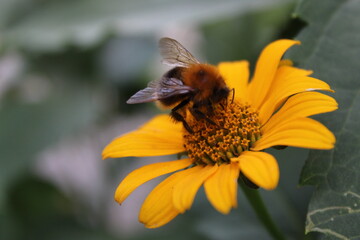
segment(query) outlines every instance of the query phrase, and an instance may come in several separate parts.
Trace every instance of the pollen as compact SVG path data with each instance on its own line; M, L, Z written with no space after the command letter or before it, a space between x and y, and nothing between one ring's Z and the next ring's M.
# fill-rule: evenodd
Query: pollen
M261 138L261 130L257 112L249 105L236 102L231 103L223 101L225 102L214 105L213 113L205 118L198 120L189 117L187 120L189 127L194 131L191 133L184 131L184 146L187 152L189 158L193 159L195 164L202 165L211 165L229 163L231 158L238 157L242 152L250 149L255 142Z

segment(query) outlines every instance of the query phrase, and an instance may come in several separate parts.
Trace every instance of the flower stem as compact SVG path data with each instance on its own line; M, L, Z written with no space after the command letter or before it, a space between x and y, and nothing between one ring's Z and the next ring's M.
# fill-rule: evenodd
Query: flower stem
M257 216L263 225L272 237L276 240L285 240L285 238L280 231L276 226L268 212L266 207L257 189L252 189L247 186L241 179L238 180L240 186L241 186L242 190L245 194L246 197L255 211Z

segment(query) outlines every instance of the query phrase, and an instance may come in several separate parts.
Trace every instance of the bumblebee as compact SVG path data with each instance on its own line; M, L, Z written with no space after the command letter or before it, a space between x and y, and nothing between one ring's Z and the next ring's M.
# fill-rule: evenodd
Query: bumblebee
M159 42L160 53L163 59L161 63L174 67L163 75L159 80L151 81L146 88L139 91L132 96L126 103L133 104L158 101L166 107L171 108L170 116L176 121L182 122L186 130L191 133L193 132L186 120L186 115L188 111L197 120L204 119L213 124L215 124L208 116L213 115L213 105L218 103L223 100L228 98L230 90L226 85L217 68L212 65L201 63L184 47L180 43L173 39L169 38L162 38Z

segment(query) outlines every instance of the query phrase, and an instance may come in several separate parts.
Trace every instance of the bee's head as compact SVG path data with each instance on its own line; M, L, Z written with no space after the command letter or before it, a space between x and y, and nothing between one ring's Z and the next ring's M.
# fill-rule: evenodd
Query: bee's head
M229 88L225 86L225 87L218 88L214 88L213 90L213 94L211 95L211 99L213 103L217 103L226 98L229 96L230 90Z

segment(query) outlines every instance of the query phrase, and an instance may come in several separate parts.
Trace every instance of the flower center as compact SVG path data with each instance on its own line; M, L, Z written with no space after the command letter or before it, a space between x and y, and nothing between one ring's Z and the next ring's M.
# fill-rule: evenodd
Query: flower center
M186 120L193 132L194 133L184 132L184 146L187 151L189 158L193 159L195 164L204 165L209 165L229 163L231 158L238 157L242 152L250 149L253 143L260 139L261 136L260 125L257 112L247 104L242 104L237 102L229 103L224 102L214 105L213 114L207 116L208 119L197 120L193 118Z

